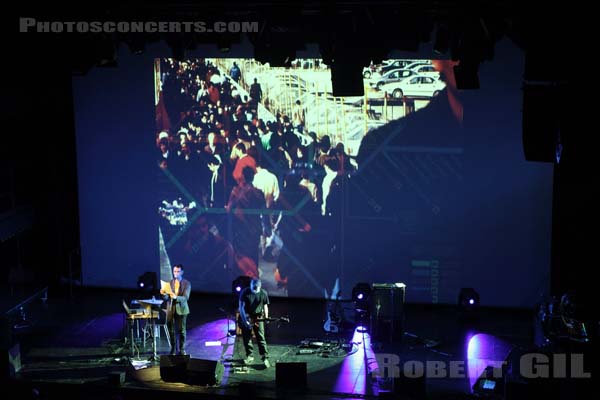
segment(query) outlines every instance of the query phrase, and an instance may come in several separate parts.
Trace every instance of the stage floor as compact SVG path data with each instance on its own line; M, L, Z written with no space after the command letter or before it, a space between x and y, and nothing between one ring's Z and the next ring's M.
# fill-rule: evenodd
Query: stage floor
M352 329L335 334L324 331L325 301L273 298L270 313L273 317L289 316L290 323L270 323L267 329L271 367L265 369L257 353L253 364L246 366L242 363L243 353L241 338L229 334L236 326L227 311L232 303L232 297L194 293L191 298L186 350L192 359L214 360L223 364L224 372L220 383L213 386L181 382L164 382L161 378L159 357L170 352L165 332L162 328L156 339L156 358L153 362L152 338L148 336L145 344L135 336L133 351L127 330L122 302L142 297L134 292L93 288L79 288L71 299L54 296L50 290L46 304L30 304L25 320L15 330L15 338L20 348L21 368L17 376L19 384L25 392L34 388L48 398L63 397L65 393L90 399L103 398L130 398L164 396L166 390L206 398L246 396L260 398L368 398L400 391L400 381L387 378L396 366L405 371L424 366L426 378L404 380L402 391L412 394L412 398L468 398L472 393L471 387L484 368L492 362L503 362L513 348L527 348L532 346L533 316L530 310L482 309L476 319L461 319L455 307L405 304L402 340L391 343ZM285 391L276 381L277 363L306 362L308 387L303 391ZM462 363L464 369L451 377L450 366ZM113 378L117 379L124 372L125 382L115 386Z

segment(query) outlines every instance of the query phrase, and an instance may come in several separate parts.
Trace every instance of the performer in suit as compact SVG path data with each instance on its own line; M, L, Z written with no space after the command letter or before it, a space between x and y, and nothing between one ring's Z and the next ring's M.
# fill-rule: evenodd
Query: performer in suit
M167 302L167 324L170 337L171 349L170 354L175 355L178 347L178 354L184 355L187 354L185 350L186 332L186 323L187 317L190 312L188 302L191 291L191 283L187 280L183 279L184 269L183 265L179 264L173 267L173 279L169 282L169 286L161 288L160 292ZM179 346L177 347L177 338L179 339ZM177 331L177 336L175 334Z

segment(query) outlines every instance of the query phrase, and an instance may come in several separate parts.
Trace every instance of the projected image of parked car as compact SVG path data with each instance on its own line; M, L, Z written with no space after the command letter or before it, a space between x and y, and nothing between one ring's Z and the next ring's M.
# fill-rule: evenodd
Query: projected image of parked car
M431 65L431 60L423 60L401 59L397 59L395 60L386 60L378 72L382 75L392 70L399 69L408 69L409 66L422 65Z
M404 97L435 97L446 87L445 82L441 80L426 76L419 76L421 75L406 79L400 82L387 84L381 86L380 90L385 92L389 95L396 99L400 99Z
M363 77L367 79L371 78L375 79L380 77L390 71L398 69L408 69L418 65L432 65L430 60L401 59L388 59L390 60L385 60L380 64L373 64L371 61L371 64L363 69Z
M434 66L432 65L414 65L410 70L414 71L417 75L426 76L428 76L435 79L439 79L440 75L440 72L436 70Z
M409 77L418 75L417 73L411 70L401 69L397 69L389 71L380 77L371 79L369 83L370 86L378 89L382 86L386 84L393 83L397 83Z

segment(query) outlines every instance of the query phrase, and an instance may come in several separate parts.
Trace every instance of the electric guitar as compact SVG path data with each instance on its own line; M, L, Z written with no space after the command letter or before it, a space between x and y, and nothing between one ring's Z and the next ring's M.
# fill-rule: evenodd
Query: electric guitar
M330 311L327 311L327 319L325 322L323 327L326 332L334 333L338 333L340 329L339 328L339 323L341 322L338 317L332 320Z
M327 302L327 317L324 323L323 327L324 331L331 333L338 333L341 331L342 319L342 312L340 300L338 299Z
M247 317L248 322L250 327L256 323L263 322L269 323L272 322L277 322L278 326L282 323L290 323L290 318L288 317L276 317L278 318L270 317L269 318L259 317L257 318ZM244 326L243 322L240 317L240 326Z
M280 317L276 318L258 318L254 319L254 322L284 322L287 324L291 323L290 322L290 318L288 317Z

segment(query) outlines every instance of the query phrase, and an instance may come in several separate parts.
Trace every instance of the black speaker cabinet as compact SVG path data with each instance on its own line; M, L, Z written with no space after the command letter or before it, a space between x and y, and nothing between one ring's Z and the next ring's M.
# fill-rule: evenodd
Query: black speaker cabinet
M168 382L184 382L188 376L186 376L187 370L187 365L190 359L190 355L161 355L160 360L160 376L163 381Z
M239 397L247 400L251 400L256 399L257 395L256 384L256 382L245 382L243 381L239 383L238 389L239 393Z
M280 362L276 364L276 385L278 390L284 389L285 390L304 390L307 386L307 362Z
M371 304L371 336L373 341L384 342L397 342L401 341L403 333L404 308L405 294L405 285L401 283L387 283L379 284L375 283L372 287Z
M19 371L21 370L22 366L21 359L20 344L17 342L7 349L2 349L3 355L5 359L5 365L4 367L5 371L4 376L7 377L14 378Z
M111 386L117 387L121 386L125 383L125 379L126 375L124 371L112 371L108 373L108 381Z
M21 361L21 354L19 342L15 340L12 329L12 324L7 317L4 316L0 318L0 350L2 353L2 360L3 364L2 371L2 378L14 378L20 370L22 366Z
M224 372L224 368L223 364L217 361L191 358L187 365L187 383L189 384L196 385L211 386L220 384Z
M426 380L425 376L415 377L408 377L402 375L393 379L393 393L397 396L396 398L404 399L417 400L426 400Z

